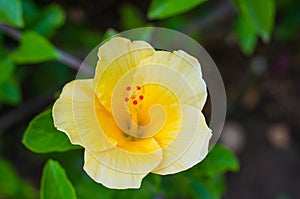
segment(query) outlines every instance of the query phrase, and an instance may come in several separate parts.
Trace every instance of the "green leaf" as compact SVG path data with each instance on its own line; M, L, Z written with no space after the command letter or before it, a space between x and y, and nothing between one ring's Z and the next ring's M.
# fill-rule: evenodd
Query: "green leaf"
M139 10L135 7L129 4L125 4L121 7L120 11L121 19L121 24L123 29L131 29L141 27L145 24L144 23L143 17Z
M77 199L75 191L64 170L57 161L51 160L49 160L44 167L42 176L41 187L40 195L41 199Z
M9 79L5 81L0 84L0 102L2 102L10 104L15 105L21 102L21 90L17 79L14 75L9 78Z
M80 50L83 52L87 52L94 48L95 44L99 44L101 41L102 37L102 33L96 30L92 30L82 25L84 24L71 25L73 24L66 23L65 25L61 27L59 36L59 40L64 42L60 44L60 47L69 49L70 53L74 53L78 52L78 46L80 46ZM83 39L77 39L79 38L85 38Z
M290 40L294 35L298 35L299 34L300 26L299 27L300 21L300 11L299 13L300 7L300 3L296 1L295 1L292 3L287 3L287 2L289 1L281 1L279 2L288 4L285 6L287 7L285 12L281 13L282 16L279 21L278 25L276 25L275 36L276 39L283 41ZM282 12L283 9L281 7L281 11Z
M115 196L116 192L115 190L109 189L94 181L89 177L86 175L83 175L76 177L74 182L74 186L76 190L78 198L83 199L109 199L116 198ZM88 190L87 188L88 186Z
M161 176L154 174L149 174L143 181L142 185L141 186L138 190L131 189L119 191L116 191L116 198L122 198L139 199L143 198L144 199L151 199L155 198L155 196L159 194L161 183Z
M192 9L197 6L206 1L206 0L158 0L152 0L147 14L149 19L162 19L176 15L187 11Z
M115 30L111 28L107 29L103 36L102 41L104 41L112 38L118 35L119 33Z
M238 0L239 5L242 14L248 22L255 30L257 34L261 36L264 41L268 41L269 40L273 30L275 21L275 5L274 0Z
M52 36L57 28L58 28L64 24L65 20L66 17L63 9L58 5L57 5L54 4L49 6L39 15L37 23L34 25L33 30L34 30L39 33L48 37Z
M234 154L228 149L221 145L215 145L214 147L209 153L202 163L200 163L199 168L199 172L200 172L204 175L212 177L215 176L222 174L227 171L238 171L239 169L239 164L238 160Z
M235 23L234 29L236 34L239 45L244 53L244 54L248 55L252 54L257 44L257 37L254 29L248 23L244 18L240 17L238 17Z
M24 134L22 142L29 149L34 152L38 153L61 152L80 148L79 146L73 145L70 142L66 134L57 130L54 126L52 117L51 110L46 110L48 111L43 112L34 118L30 123Z
M0 174L1 172L0 179L0 196L5 198L26 199L31 199L36 198L36 190L34 190L32 186L22 180L17 173L15 169L9 162L5 160L0 157Z
M35 20L38 16L39 12L39 10L34 3L30 0L24 0L22 1L23 9L23 14L25 23L27 28L31 28L31 25Z
M214 189L210 188L212 187L207 184L207 183L196 182L191 185L191 190L193 197L193 198L208 199L219 199L218 195L215 193Z
M18 192L20 181L14 169L8 162L1 158L0 159L0 173L1 171L0 180L0 195L2 196L9 197L13 196L16 192Z
M0 0L0 22L3 22L10 25L17 27L23 27L24 25L23 17L22 15L23 13L22 8L22 4L21 0Z
M6 56L1 54L0 52L0 72L1 70L0 75L0 84L7 80L12 76L14 72L15 66L10 58L6 55Z
M192 180L191 181L188 187L188 189L187 196L191 195L193 199L194 198L198 198L203 199L201 198L217 199L221 198L224 193L225 193L226 189L226 182L224 176L222 175L211 177L205 177L203 176L199 178L199 177L200 176L196 177L198 175L191 175Z
M54 47L47 39L40 35L34 32L28 31L23 34L21 38L21 43L19 48L14 52L11 55L12 60L16 62L17 63L25 64L30 63L35 63L59 59L60 55L56 50Z
M210 182L212 188L213 187L215 189L214 191L219 197L220 199L221 197L226 191L226 181L224 175L219 175L221 176L218 176L211 178Z
M217 176L212 178L203 178L195 180L190 184L190 189L188 193L190 193L193 198L197 198L204 199L208 198L211 199L220 199L225 192L226 188L226 183L224 178L221 174L221 176Z

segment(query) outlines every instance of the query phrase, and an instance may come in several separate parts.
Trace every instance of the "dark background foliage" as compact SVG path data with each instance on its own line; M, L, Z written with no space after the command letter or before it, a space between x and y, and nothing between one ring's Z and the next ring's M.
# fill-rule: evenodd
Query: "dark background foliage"
M186 1L156 0L149 1L127 0L88 1L82 0L67 1L63 0L0 0L0 155L0 198L38 198L41 189L41 198L164 198L196 198L209 199L220 198L233 199L237 198L286 199L300 198L298 189L300 185L299 134L300 125L299 105L300 25L300 2L296 0L211 0L206 2L201 0ZM220 141L236 154L240 163L240 170L236 159L229 150L221 145L216 146L204 162L185 172L169 176L150 175L144 180L141 190L113 191L93 182L82 171L83 155L82 150L70 145L67 139L54 129L49 110L64 84L75 78L77 68L88 52L106 38L124 30L145 26L158 26L177 30L187 34L202 44L215 61L222 75L226 89L228 101L227 119ZM65 188L66 195L50 195L57 189L56 185ZM227 171L237 171L239 168L239 172L223 175ZM57 178L53 177L53 173L59 173ZM57 148L57 143L61 143L62 148Z

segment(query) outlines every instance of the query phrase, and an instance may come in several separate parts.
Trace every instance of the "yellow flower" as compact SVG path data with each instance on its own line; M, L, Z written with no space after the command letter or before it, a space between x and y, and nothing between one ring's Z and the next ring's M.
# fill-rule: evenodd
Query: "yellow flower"
M208 127L201 111L205 103L207 95L205 83L203 79L199 62L195 58L180 50L172 52L162 51L157 51L149 44L143 41L130 41L124 38L118 37L110 40L101 46L98 52L99 60L97 65L94 79L75 80L65 85L59 98L55 103L53 109L54 123L57 129L66 133L73 144L82 145L85 149L85 158L84 169L91 178L107 187L119 189L132 188L139 188L144 177L150 172L163 175L176 173L188 169L203 160L208 152L208 147L211 131Z

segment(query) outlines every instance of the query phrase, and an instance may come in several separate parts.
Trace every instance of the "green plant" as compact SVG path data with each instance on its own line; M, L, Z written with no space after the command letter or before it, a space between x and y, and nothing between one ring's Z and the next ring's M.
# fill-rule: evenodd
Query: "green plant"
M9 106L16 107L23 104L23 98L28 99L28 95L41 95L46 91L51 97L66 82L73 78L73 68L78 69L80 62L77 58L57 48L62 48L71 53L77 54L79 49L85 53L105 39L116 33L113 28L103 32L91 31L86 24L65 23L66 17L65 11L61 6L54 4L41 8L37 6L30 0L0 0L0 108ZM50 110L48 109L34 118L29 125L23 137L23 143L31 151L42 154L41 157L48 159L49 157L59 160L60 164L56 161L50 160L46 163L42 177L41 198L76 198L110 198L140 197L151 198L160 195L168 197L201 198L221 198L225 191L226 184L224 178L224 173L228 171L237 171L239 167L237 158L225 147L218 145L211 151L203 163L189 170L176 175L161 177L153 174L147 177L140 190L115 191L107 189L89 179L80 169L82 164L82 148L72 145L64 134L56 130L53 126ZM259 42L259 38L266 43L270 42L275 29L275 39L285 39L298 30L299 14L296 9L288 12L286 8L290 6L299 7L300 3L289 1L285 2L272 0L231 0L219 6L226 11L235 13L233 26L227 31L234 32L237 42L241 49L246 55L251 56ZM180 0L173 1L167 0L152 0L146 18L136 6L127 3L119 7L122 28L127 29L150 25L157 25L182 31L191 29L190 34L201 41L201 28L189 29L195 21L201 24L203 18L210 17L214 10L209 3L203 0L184 1ZM0 177L0 197L9 198L37 198L37 188L19 176L12 165L2 158L0 164L1 173L6 173ZM283 22L275 27L275 15L277 7L280 13L288 13ZM60 190L60 186L64 188L64 193L70 193L64 196L52 190ZM29 93L24 93L25 85L30 88ZM82 37L87 38L79 41ZM17 43L11 39L15 39Z

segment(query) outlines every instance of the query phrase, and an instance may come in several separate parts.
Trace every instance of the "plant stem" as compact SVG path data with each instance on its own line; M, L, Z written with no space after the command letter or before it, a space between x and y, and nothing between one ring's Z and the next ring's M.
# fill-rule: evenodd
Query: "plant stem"
M82 62L81 60L67 53L62 50L56 48L56 49L60 54L61 56L59 60L58 61L65 64L70 67L76 70L79 70L80 66L81 66ZM2 23L0 23L0 31L1 31L10 37L18 41L19 41L22 35L21 32L9 26Z
M33 117L46 107L47 105L53 101L53 96L55 92L54 90L49 90L37 96L31 98L26 101L20 106L19 106L12 110L7 113L3 114L1 118L0 119L0 134L7 131L9 129L17 124L18 124L26 118L30 118Z

